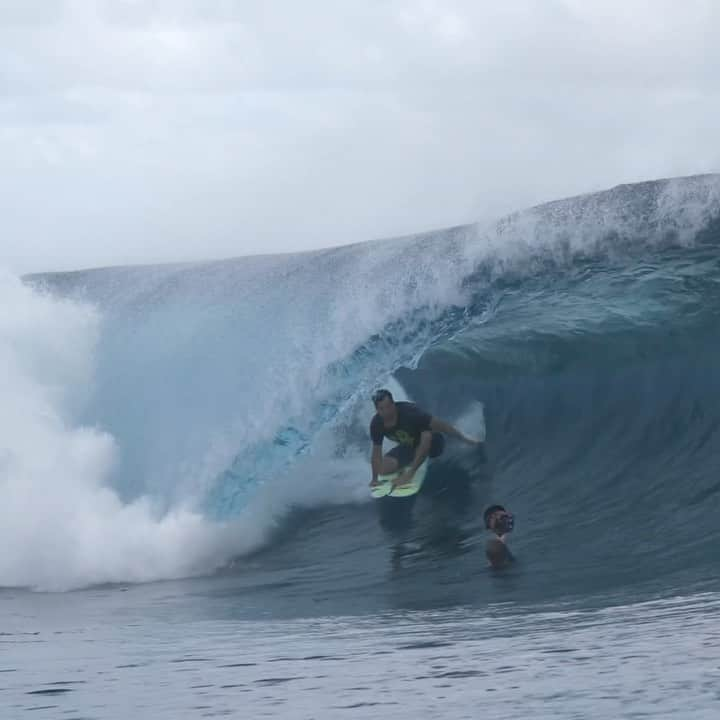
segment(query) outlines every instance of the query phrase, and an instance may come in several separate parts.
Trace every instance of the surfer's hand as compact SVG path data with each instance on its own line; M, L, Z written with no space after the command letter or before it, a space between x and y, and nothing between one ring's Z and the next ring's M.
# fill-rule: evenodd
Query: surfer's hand
M400 486L405 485L411 483L415 474L407 470L401 473L393 482L393 486Z

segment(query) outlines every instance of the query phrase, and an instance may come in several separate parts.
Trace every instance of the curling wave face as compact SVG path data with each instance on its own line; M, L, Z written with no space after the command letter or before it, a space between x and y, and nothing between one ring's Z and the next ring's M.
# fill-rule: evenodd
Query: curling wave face
M87 365L78 376L60 379L72 407L52 405L69 432L95 427L112 449L95 484L111 493L120 508L142 505L150 528L182 513L204 538L192 562L171 562L160 553L147 562L140 579L207 570L268 541L290 506L321 507L365 500L369 390L393 377L410 395L434 412L452 419L462 417L472 403L484 402L492 481L479 480L480 500L501 499L518 517L517 554L531 566L522 580L537 590L538 583L591 592L662 577L667 583L699 582L712 563L712 546L717 542L720 178L716 175L624 186L599 194L566 200L516 214L491 227L468 227L304 254L243 259L181 266L119 268L31 277L19 303L48 302L49 312L91 313L86 346L75 344ZM68 582L133 579L128 564L116 558L102 558L103 572L74 571ZM24 365L28 383L48 383L26 368L46 364L52 348L35 348L33 361ZM344 518L359 512L357 535L367 534L375 518L352 507L336 510ZM44 576L7 571L0 584L22 581L43 586ZM472 460L459 458L462 471L473 476ZM171 541L183 544L183 529Z

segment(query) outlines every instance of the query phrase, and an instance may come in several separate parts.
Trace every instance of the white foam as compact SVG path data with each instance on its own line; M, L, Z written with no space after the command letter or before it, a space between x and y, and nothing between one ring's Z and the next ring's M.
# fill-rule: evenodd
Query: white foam
M72 423L76 402L92 373L92 353L98 330L99 315L89 306L53 299L32 291L15 278L4 274L0 276L0 526L0 586L26 586L54 590L107 581L137 581L186 575L222 563L230 550L222 551L229 528L211 525L199 515L181 507L156 518L147 497L125 505L106 483L116 459L116 444L111 436L97 429ZM247 543L256 540L249 533L241 540Z
M486 427L484 411L484 404L479 401L473 401L465 411L454 423L457 428L467 436L478 440L484 442L486 438Z
M65 300L34 290L11 275L0 275L0 436L0 544L7 550L0 554L0 586L26 586L43 590L63 590L106 582L138 582L205 574L263 543L290 506L310 507L328 503L367 502L368 458L351 450L343 458L333 458L334 436L330 426L316 437L311 451L287 471L260 486L243 512L232 522L212 522L189 505L200 497L191 491L160 515L155 498L148 493L126 503L110 485L120 453L115 437L101 428L85 426L78 421L83 399L91 394L95 352L102 320L98 311L88 304Z

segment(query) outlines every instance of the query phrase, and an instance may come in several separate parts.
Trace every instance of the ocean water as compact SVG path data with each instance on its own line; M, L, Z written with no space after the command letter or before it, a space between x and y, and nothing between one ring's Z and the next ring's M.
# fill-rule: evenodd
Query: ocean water
M489 712L507 717L568 718L716 718L719 697L720 596L715 592L623 605L597 603L593 608L521 606L510 601L477 609L467 607L289 620L247 620L236 617L235 592L197 581L121 590L105 589L60 596L6 597L2 643L2 692L4 717L77 718L157 717L162 718L232 717L345 718L446 718L473 718Z
M718 717L720 478L720 176L711 175L630 185L529 209L498 222L315 252L183 265L113 268L0 280L0 542L0 716L81 718L259 716L297 718L372 717L476 717L487 711L513 717ZM381 384L486 441L483 452L449 441L415 504L381 508L368 498L370 392ZM482 509L500 501L517 516L510 543L518 563L501 574L485 567Z

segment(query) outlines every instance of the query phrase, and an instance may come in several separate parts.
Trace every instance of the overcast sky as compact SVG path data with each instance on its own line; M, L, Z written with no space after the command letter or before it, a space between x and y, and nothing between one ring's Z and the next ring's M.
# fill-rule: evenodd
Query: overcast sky
M0 265L21 272L127 263L199 259L313 248L414 232L481 219L539 202L637 180L720 170L720 1L694 0L333 0L0 0Z

